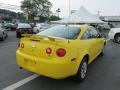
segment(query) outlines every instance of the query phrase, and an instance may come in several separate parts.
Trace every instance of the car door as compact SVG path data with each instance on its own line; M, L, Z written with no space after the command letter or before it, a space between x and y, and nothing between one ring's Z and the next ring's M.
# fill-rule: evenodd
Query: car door
M95 58L101 51L103 46L103 39L99 37L99 33L98 32L94 27L90 27L89 30L89 31L91 35L91 40L92 38L94 40L93 44L94 50L95 51L94 54Z
M81 39L83 45L82 46L86 48L84 49L86 49L88 54L89 54L90 61L91 63L93 59L94 59L96 51L95 50L94 43L95 45L95 39L91 38L91 34L88 29L82 36Z

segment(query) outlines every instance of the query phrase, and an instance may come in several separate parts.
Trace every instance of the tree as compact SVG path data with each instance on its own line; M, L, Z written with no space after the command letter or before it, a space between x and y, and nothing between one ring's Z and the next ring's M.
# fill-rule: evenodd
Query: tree
M25 16L24 13L22 13L18 12L17 15L17 19L21 20L25 20Z
M51 2L48 0L25 0L20 3L22 3L21 8L23 11L33 17L37 16L48 17L50 16L51 11L50 10L52 6Z
M57 16L52 15L52 16L49 17L49 21L56 21L61 19Z

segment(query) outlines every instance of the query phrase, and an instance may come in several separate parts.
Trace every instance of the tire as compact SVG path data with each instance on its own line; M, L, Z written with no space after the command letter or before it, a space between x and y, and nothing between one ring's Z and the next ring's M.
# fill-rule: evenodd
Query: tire
M86 78L87 74L88 63L86 58L84 58L81 63L78 70L77 74L74 76L74 80L78 82L81 82Z
M105 46L104 46L101 53L100 52L100 56L104 56L105 50Z
M7 38L9 36L6 34L5 38Z
M3 34L0 40L3 41L5 40L4 34Z
M115 42L120 44L120 34L116 34L114 40L115 38Z
M20 36L16 35L17 38L20 38L18 37Z
M21 37L21 35L17 33L16 32L16 37L19 38Z

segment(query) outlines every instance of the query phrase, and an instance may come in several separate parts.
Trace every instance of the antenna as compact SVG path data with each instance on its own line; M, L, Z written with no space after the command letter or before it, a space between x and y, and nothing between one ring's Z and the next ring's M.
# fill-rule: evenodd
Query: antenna
M69 19L70 17L70 11L71 13L70 8L70 0L69 1Z
M68 24L69 26L70 17L70 0L69 1L69 13L68 20ZM69 42L69 27L68 28L68 44Z

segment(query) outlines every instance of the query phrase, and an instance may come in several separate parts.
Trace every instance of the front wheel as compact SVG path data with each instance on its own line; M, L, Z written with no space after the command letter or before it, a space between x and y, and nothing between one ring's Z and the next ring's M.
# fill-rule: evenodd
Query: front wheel
M3 34L0 40L3 41L5 40L5 38L4 34Z
M120 34L116 34L118 35L115 35L115 42L119 43L120 45Z
M105 50L105 46L104 46L101 53L100 52L100 56L104 56Z
M21 37L21 35L17 33L16 32L16 37L19 38Z
M5 38L7 38L9 36L6 34Z
M87 59L85 58L84 58L81 63L78 70L77 74L75 76L75 81L79 81L77 82L83 81L86 77L88 65Z

